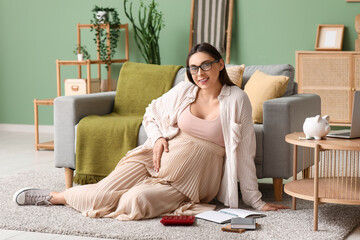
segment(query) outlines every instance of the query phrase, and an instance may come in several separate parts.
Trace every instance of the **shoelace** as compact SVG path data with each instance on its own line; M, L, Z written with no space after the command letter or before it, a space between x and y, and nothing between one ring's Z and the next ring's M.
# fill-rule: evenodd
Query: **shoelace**
M46 194L47 195L41 194L30 194L30 196L25 196L27 199L27 201L33 203L34 201L34 205L38 206L43 205L52 205L50 201L49 201L52 197Z

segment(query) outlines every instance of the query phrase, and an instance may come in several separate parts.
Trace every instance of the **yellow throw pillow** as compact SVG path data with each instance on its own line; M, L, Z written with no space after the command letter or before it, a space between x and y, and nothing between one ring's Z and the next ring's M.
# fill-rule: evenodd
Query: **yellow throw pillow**
M226 68L228 75L231 81L238 86L241 87L243 76L243 75L245 68L245 64L243 64L241 65L231 66Z
M250 78L246 84L244 90L247 94L251 103L252 107L252 117L254 123L263 123L263 104L265 101L283 96L286 90L289 79L289 77L283 76L276 76L268 75L258 70L250 77Z

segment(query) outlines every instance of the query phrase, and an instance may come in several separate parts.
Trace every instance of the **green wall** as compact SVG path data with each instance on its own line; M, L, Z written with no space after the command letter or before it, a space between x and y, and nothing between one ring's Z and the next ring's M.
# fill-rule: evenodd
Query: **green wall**
M76 23L88 23L92 16L91 9L96 5L107 7L114 7L118 10L122 23L128 22L123 12L123 0L116 0L0 0L0 123L13 124L33 124L33 99L39 99L52 98L56 96L56 59L68 60L76 58L72 52L76 43ZM344 0L235 0L232 43L231 64L239 64L243 63L247 65L289 63L295 66L295 50L314 50L317 24L345 24L345 29L343 50L354 50L354 41L356 37L354 26L355 15L360 14L360 3L348 3ZM184 65L188 49L190 17L190 0L158 0L159 8L164 14L166 26L161 33L160 41L162 64L175 64ZM53 124L52 107L46 106L40 106L39 111L40 124ZM130 61L144 62L133 39L133 31L130 24ZM85 31L82 35L82 41L91 51L92 56L96 56L92 33ZM76 67L62 67L62 78L77 78ZM113 66L112 77L117 78L120 66ZM121 57L122 48L120 46L117 57ZM138 0L133 8L137 10ZM151 0L144 0L147 4Z

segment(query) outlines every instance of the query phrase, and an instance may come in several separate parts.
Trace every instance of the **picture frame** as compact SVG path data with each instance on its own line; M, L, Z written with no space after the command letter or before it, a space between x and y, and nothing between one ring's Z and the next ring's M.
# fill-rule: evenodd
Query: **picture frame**
M319 24L317 30L316 41L315 46L315 50L328 51L341 51L342 49L343 41L344 29L344 25Z
M360 2L360 0L346 0L346 2Z

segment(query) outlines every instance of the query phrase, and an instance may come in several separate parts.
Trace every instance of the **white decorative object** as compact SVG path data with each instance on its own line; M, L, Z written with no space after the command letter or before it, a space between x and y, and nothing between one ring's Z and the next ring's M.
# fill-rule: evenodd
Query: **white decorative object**
M303 130L306 136L306 139L310 139L314 138L318 140L327 135L330 131L329 121L329 117L330 116L326 115L322 117L320 115L316 115L318 116L306 118L303 125Z
M83 61L83 54L82 53L78 53L77 56L78 61Z
M107 18L107 12L105 11L97 11L96 14L96 18L97 18L99 23L102 24L104 23Z

